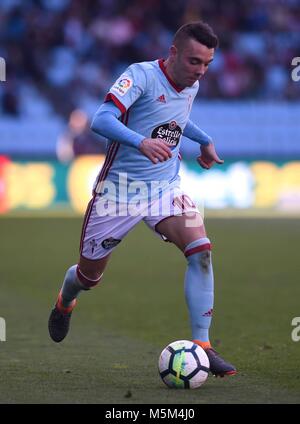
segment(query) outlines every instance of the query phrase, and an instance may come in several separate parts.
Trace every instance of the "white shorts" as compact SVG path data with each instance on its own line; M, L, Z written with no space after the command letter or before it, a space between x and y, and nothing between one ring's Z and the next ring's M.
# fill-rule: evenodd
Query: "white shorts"
M156 227L161 221L171 216L187 215L187 226L193 226L193 216L200 213L196 206L189 196L179 188L164 192L160 198L153 201L144 203L138 208L133 208L128 204L116 205L111 209L107 215L103 215L103 203L100 195L96 193L89 203L85 215L81 234L80 253L85 259L96 260L102 258L110 254L129 232L142 220L155 232L166 241L166 237L156 231Z

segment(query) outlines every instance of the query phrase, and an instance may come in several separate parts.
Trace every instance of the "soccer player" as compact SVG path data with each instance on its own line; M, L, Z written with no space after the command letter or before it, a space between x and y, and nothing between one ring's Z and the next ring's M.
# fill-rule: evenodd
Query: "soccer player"
M209 329L211 324L213 307L213 271L211 257L211 243L207 236L201 215L189 196L180 189L180 179L178 175L180 160L179 152L182 134L200 145L200 154L197 160L200 166L206 169L223 162L216 153L212 139L189 119L192 104L198 90L199 82L213 59L215 49L218 45L218 39L209 25L200 21L183 25L176 33L167 59L132 64L111 87L103 103L96 113L91 126L92 130L108 139L108 148L105 162L94 184L93 197L88 205L82 229L79 264L68 268L56 303L49 319L49 330L51 338L56 342L62 341L68 333L71 315L79 292L89 290L100 282L111 253L133 227L142 220L164 239L174 243L183 253L188 261L185 279L185 294L190 316L193 341L205 349L210 361L210 371L216 376L232 375L236 373L235 367L223 359L212 347L209 340ZM157 182L160 190L153 190ZM138 185L139 190L133 190Z

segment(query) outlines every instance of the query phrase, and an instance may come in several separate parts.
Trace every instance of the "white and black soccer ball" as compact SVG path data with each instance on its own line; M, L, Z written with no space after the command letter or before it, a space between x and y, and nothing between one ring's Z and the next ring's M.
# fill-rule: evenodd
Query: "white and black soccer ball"
M191 341L183 340L171 342L161 353L158 364L159 373L164 383L171 388L177 388L192 389L200 387L207 379L209 371L209 360L204 350L198 345Z

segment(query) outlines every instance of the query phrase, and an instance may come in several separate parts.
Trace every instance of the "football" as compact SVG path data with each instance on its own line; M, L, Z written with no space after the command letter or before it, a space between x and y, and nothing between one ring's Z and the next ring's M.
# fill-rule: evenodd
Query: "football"
M165 384L169 387L174 388L194 389L200 387L207 379L209 371L209 360L204 350L198 345L191 341L183 340L179 340L171 343L162 351L159 358L158 367L160 376Z

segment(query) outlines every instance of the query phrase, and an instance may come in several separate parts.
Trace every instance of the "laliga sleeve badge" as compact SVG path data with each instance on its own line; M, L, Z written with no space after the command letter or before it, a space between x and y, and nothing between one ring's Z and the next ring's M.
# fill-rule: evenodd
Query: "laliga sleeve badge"
M124 96L131 87L132 87L133 83L132 79L130 77L126 76L122 76L122 77L118 79L111 89L111 91L113 91L117 93L121 96Z

